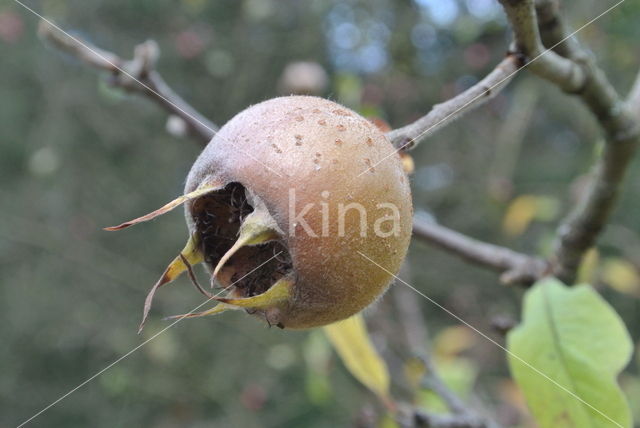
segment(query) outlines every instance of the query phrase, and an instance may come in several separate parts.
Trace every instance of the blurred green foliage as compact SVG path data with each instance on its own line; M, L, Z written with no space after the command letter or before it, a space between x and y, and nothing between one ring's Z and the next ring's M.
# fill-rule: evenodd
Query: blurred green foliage
M187 311L202 301L185 279L161 291L144 335L135 335L146 291L185 241L186 228L179 212L119 234L102 232L100 228L148 211L181 193L185 173L201 149L191 141L170 136L165 129L166 115L148 100L116 92L78 61L45 45L36 37L37 18L13 1L0 4L0 309L3 321L0 325L0 427L14 426L166 326L160 316ZM363 112L380 116L399 127L482 78L506 51L509 39L501 11L493 0L223 0L139 1L46 0L27 3L74 34L128 58L134 45L150 37L158 41L162 52L158 67L168 82L195 107L220 125L246 106L280 94L283 69L293 61L316 61L328 72L329 82L322 94ZM181 426L294 427L342 426L367 421L378 408L374 398L346 373L317 332L292 332L268 329L251 318L233 313L219 317L179 323L38 418L33 425L47 427ZM596 124L579 103L524 72L494 101L436 135L413 152L418 169L412 179L416 210L428 212L447 225L482 239L538 254L547 251L558 221L574 204L600 139ZM490 331L493 317L517 317L523 291L501 287L495 276L416 241L410 253L411 283L482 331ZM640 6L627 2L580 33L620 92L627 92L640 64ZM480 340L464 354L479 367L475 391L502 423L512 426L526 420L514 389L510 386L504 354L490 343ZM635 161L613 222L601 239L600 256L640 266L640 169ZM402 364L408 353L390 332L399 330L389 297L369 313L374 342L382 349L396 375L398 397L402 397ZM621 315L637 345L640 335L640 305L636 295L613 289L595 267L592 281ZM526 225L516 237L503 232L503 219L515 197L530 194L554 207L552 214L519 212ZM607 7L600 1L567 2L567 20L575 29ZM638 356L622 375L632 404L640 402ZM432 332L457 323L425 300L425 316Z

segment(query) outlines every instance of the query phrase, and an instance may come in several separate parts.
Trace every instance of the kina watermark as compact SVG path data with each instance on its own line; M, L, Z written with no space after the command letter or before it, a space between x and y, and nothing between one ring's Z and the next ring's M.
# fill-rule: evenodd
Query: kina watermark
M291 237L304 233L313 238L334 236L341 237L351 236L355 227L360 237L366 237L372 234L380 238L396 237L400 236L401 230L400 220L401 216L400 210L397 205L391 202L363 203L352 201L337 201L331 198L330 192L325 190L320 193L320 198L313 202L307 202L301 203L297 196L295 188L290 188L288 201L289 227L288 233ZM309 199L305 196L304 201Z

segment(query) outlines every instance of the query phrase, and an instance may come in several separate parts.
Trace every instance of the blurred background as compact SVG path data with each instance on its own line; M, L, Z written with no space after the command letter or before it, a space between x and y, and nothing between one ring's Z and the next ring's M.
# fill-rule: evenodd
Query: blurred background
M149 100L113 89L91 69L42 42L36 35L38 18L13 1L0 4L0 313L0 427L15 426L167 325L161 317L186 311L203 301L184 277L159 293L144 334L136 335L145 294L185 241L186 227L179 210L150 223L119 233L102 232L101 228L152 210L181 193L187 171L202 147L180 134L180 126ZM368 116L382 117L397 128L480 80L505 55L509 39L506 23L496 0L220 0L212 3L204 0L46 0L26 3L70 32L129 59L135 45L151 37L162 49L158 68L170 85L196 108L220 126L244 107L272 97L303 90L336 100ZM181 322L36 419L33 427L206 427L390 426L374 397L348 375L320 331L293 332L270 329L239 312L218 317ZM430 138L412 152L417 165L412 180L415 210L474 237L541 255L548 253L557 223L574 204L601 140L597 126L579 103L523 71L494 101ZM436 306L414 294L422 310L438 365L451 386L509 427L530 425L521 397L510 380L502 351L463 327ZM494 327L518 320L522 290L502 287L496 277L414 239L404 279L499 342L504 339ZM591 252L581 272L582 279L592 282L623 317L636 344L640 338L640 158L633 166L619 206L597 252ZM640 65L640 4L628 1L580 33L621 93L628 91ZM411 379L411 350L399 332L394 290L366 314L374 341L391 367L397 398L404 399ZM601 1L566 2L567 21L575 29L609 7ZM640 421L640 363L637 354L620 380ZM416 398L421 405L439 407L426 391Z

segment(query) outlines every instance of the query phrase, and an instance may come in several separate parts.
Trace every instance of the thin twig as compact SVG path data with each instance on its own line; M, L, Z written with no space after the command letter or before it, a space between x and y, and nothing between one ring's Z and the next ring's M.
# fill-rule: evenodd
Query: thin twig
M415 236L451 253L471 263L479 265L501 273L501 280L505 285L518 284L529 285L542 277L547 273L548 267L547 263L541 259L517 252L507 248L483 242L469 237L431 221L426 220L416 216L414 220L413 231Z
M141 94L150 98L171 114L180 118L185 122L190 133L204 145L208 142L218 129L216 125L201 114L171 89L155 69L155 65L159 54L159 49L155 41L149 40L135 47L133 60L125 60L113 53L97 47L75 36L71 37L51 25L51 20L40 20L38 32L40 36L57 48L73 56L85 64L99 70L109 73L108 81L112 86L120 88L128 92Z
M388 138L396 148L410 149L418 143L465 114L481 106L494 97L505 87L521 64L515 55L509 54L483 79L462 93L440 104L434 105L429 113L412 123L387 133Z
M420 357L431 352L430 346L428 340L429 332L418 300L415 299L415 295L411 290L406 287L393 287L393 296L395 305L398 311L397 317L404 334L408 350L412 355ZM411 279L409 264L405 261L400 270L400 275L404 278Z
M558 230L558 236L552 261L553 273L567 283L573 283L580 263L587 250L592 247L608 221L617 199L625 173L640 141L640 129L628 105L623 102L605 76L586 52L582 50L577 42L572 41L557 53L551 50L530 66L532 72L554 83L559 87L578 96L598 120L605 134L605 143L602 153L596 161L593 177L585 196L563 223ZM544 49L541 39L552 45L568 41L565 27L559 15L557 3L552 0L543 0L538 3L538 10L545 21L538 22L533 0L500 0L512 26L517 49L527 58L539 55ZM544 38L539 34L544 30Z

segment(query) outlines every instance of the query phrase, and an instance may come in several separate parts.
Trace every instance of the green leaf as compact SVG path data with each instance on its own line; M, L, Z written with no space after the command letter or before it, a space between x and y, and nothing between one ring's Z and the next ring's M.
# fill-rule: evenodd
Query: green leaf
M580 285L568 288L552 277L537 282L525 295L522 324L509 333L507 340L510 367L515 380L523 391L532 412L540 427L632 427L629 405L616 381L617 374L628 364L632 351L632 342L622 320L603 298L588 285Z

